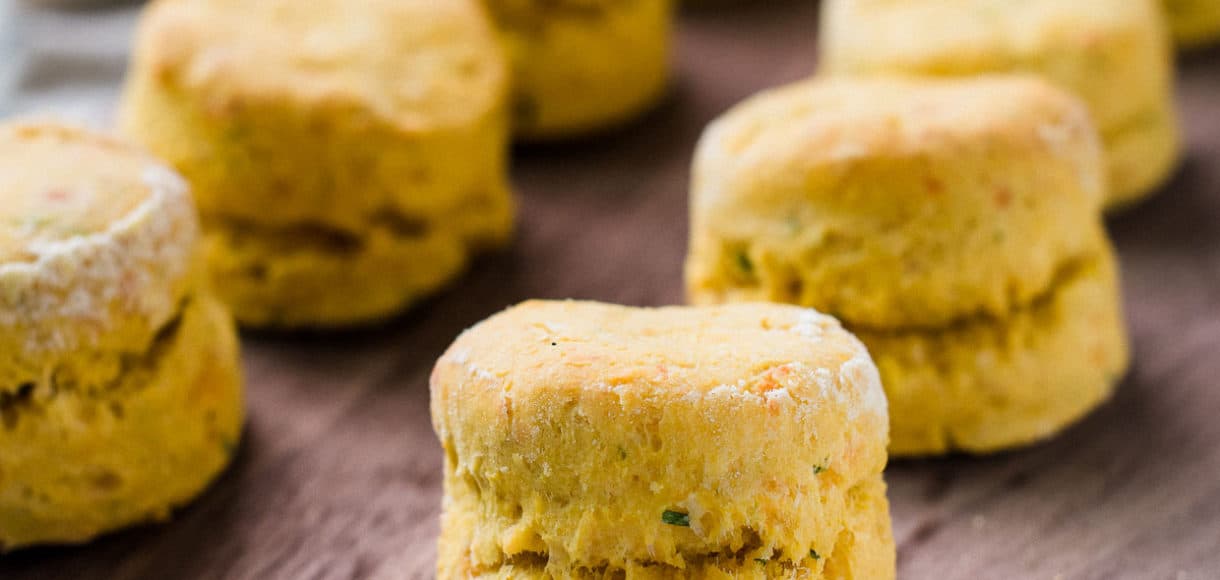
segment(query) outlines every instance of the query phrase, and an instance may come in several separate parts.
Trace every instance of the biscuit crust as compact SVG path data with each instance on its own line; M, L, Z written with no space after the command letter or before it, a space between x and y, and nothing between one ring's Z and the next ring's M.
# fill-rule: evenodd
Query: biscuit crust
M166 166L131 145L77 129L49 124L19 124L0 127L0 551L36 544L84 542L99 534L141 522L160 519L201 491L228 462L239 436L243 413L237 338L230 315L205 288L198 222L186 183Z
M512 230L513 209L507 180L508 68L493 27L476 1L382 0L361 3L360 10L339 0L311 3L308 11L292 0L274 0L250 5L230 0L184 0L153 3L141 23L120 117L126 132L172 163L191 183L214 248L217 282L241 323L249 325L323 326L359 323L389 316L454 279L472 253L506 242ZM277 252L302 240L301 231L318 233L305 250L339 239L353 241L361 256L353 261L329 251ZM267 239L283 234L267 243L239 244L238 239ZM370 276L369 266L380 268L380 276Z
M874 327L934 327L977 314L1002 317L1043 292L1065 262L1092 250L1095 239L1093 228L1104 193L1104 167L1095 130L1085 109L1073 98L1034 78L985 77L959 83L920 79L828 80L810 81L770 91L746 101L709 126L696 152L691 201L691 248L686 265L688 295L695 304L766 300L812 305L853 324Z
M446 494L438 578L599 577L621 573L649 578L680 577L684 575L831 578L893 578L894 555L882 480L888 424L884 396L874 367L862 345L829 317L791 306L753 304L708 308L635 309L591 303L534 301L498 314L463 334L438 362L432 377L433 423L446 451Z
M670 52L675 0L483 0L502 32L502 39L513 65L513 131L518 137L528 140L559 139L613 127L636 117L662 97L670 78Z
M986 453L1034 443L1055 434L1107 400L1129 364L1129 351L1121 308L1115 261L1108 248L1067 268L1045 294L1022 309L1002 319L987 318L961 321L942 330L881 331L856 328L856 333L875 356L891 403L891 454L904 456L941 454L952 451Z
M0 468L5 484L0 486L0 548L9 549L36 544L86 542L99 534L135 524L167 519L171 510L198 495L229 462L238 445L243 419L243 404L236 333L230 316L219 302L205 293L189 295L180 311L159 331L145 350L65 352L63 359L87 360L95 371L73 374L73 365L56 366L46 379L27 383L0 397Z
M219 220L206 224L204 244L216 290L244 324L271 327L371 323L405 308L458 275L467 267L471 253L499 247L508 241L502 217L511 214L506 204L498 213L486 215L459 215L456 209L433 222L406 223L392 220L379 221L358 234L319 226L269 229L247 221Z
M1044 82L1030 77L985 77L958 81L907 78L815 80L775 90L748 101L709 126L697 152L693 179L691 243L685 270L689 300L698 304L767 300L813 307L839 317L870 348L891 404L891 455L928 455L959 451L986 453L1031 443L1058 432L1106 399L1129 362L1112 251L1100 217L1105 171L1096 132L1082 103Z
M1128 204L1150 193L1167 178L1179 161L1180 149L1172 86L1173 58L1171 40L1157 0L1086 0L1069 2L1046 0L1000 3L983 0L907 0L831 0L823 4L821 47L821 70L836 75L905 74L956 77L1012 72L1037 74L1081 97L1089 106L1109 152L1109 206ZM1127 151L1141 150L1142 156L1127 155Z

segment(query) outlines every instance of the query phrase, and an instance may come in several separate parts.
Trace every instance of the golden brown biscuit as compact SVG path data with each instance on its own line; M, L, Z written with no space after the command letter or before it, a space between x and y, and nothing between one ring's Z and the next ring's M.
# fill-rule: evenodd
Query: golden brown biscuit
M1130 202L1150 193L1169 176L1179 159L1179 139L1173 107L1171 43L1158 0L1030 0L1018 2L996 2L988 0L827 0L823 5L821 44L822 70L833 75L911 74L952 77L1009 72L1037 73L1087 101L1109 153L1110 207Z
M946 328L930 330L874 330L857 327L856 332L876 358L891 402L891 453L895 455L929 455L959 450L975 453L991 452L1044 440L1074 422L1108 399L1129 361L1114 258L1108 248L1068 266L1051 287L1029 305L1001 319L987 317L959 321Z
M483 0L502 30L504 43L511 57L515 87L513 111L514 133L525 139L550 139L570 136L618 125L636 116L660 99L668 82L674 0Z
M506 181L508 70L491 24L475 0L376 0L355 5L337 0L310 3L306 10L296 1L181 0L156 2L148 9L140 27L122 114L125 130L181 170L194 187L208 235L219 290L244 324L260 326L324 326L363 322L392 315L456 277L473 253L505 243L511 231L512 206Z
M644 578L894 578L895 555L881 473L886 461L887 408L875 368L863 346L831 318L801 307L759 304L701 308L640 309L591 303L533 301L497 314L461 335L438 362L432 377L432 417L447 456L438 578L595 578L621 576Z
M195 497L228 462L238 440L243 413L236 337L231 318L202 285L202 266L197 249L198 225L185 182L162 164L124 144L73 129L47 125L15 125L0 130L0 548L84 541L109 530L166 516L171 509Z
M686 265L690 298L699 303L770 300L814 305L851 323L876 327L932 327L977 314L1001 316L1041 294L1067 260L1092 250L1095 241L1090 227L1096 223L1104 188L1104 169L1096 132L1084 107L1076 99L1032 77L987 77L961 82L918 79L822 80L783 87L752 98L709 126L698 146L693 176L691 253Z
M838 317L868 345L878 364L891 404L891 453L906 455L965 451L986 452L1025 444L1057 432L1105 399L1127 365L1127 347L1110 247L1099 218L1105 169L1096 132L1082 103L1044 82L1029 77L985 77L968 80L896 79L828 79L780 88L751 99L712 124L701 141L694 165L691 242L686 268L688 296L696 304L766 300L808 305Z

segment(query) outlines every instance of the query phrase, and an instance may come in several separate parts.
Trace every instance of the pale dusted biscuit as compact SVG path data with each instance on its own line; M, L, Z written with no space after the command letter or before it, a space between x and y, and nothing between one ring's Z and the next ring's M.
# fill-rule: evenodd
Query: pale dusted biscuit
M1165 180L1178 162L1180 146L1172 93L1172 47L1158 0L1031 0L1016 2L996 2L992 0L828 0L823 3L821 43L821 71L833 75L912 74L953 77L1005 72L1036 73L1082 97L1088 103L1109 153L1109 206L1128 203L1149 193Z
M1215 0L1163 0L1164 7L1168 15L1169 23L1175 39L1179 45L1187 48L1213 43L1220 39L1220 3Z
M833 319L808 309L768 304L643 309L584 302L531 302L497 314L464 333L439 360L431 378L433 422L446 453L444 507L437 578L848 578L878 580L895 576L895 554L881 472L886 462L887 411L876 369L863 346Z
M984 77L961 82L918 79L834 79L805 82L769 91L746 101L710 125L698 146L693 175L691 246L686 268L689 297L696 303L766 300L809 304L851 323L873 327L928 327L979 314L1001 316L1043 292L1064 263L1093 249L1093 231L1104 190L1104 169L1096 132L1084 107L1071 97L1034 78Z
M167 516L170 510L197 495L227 463L240 434L243 411L236 336L231 317L202 284L202 266L197 249L198 227L186 183L168 168L138 150L109 139L73 129L48 125L17 125L0 128L0 546L0 550L42 543L80 542L119 527Z
M252 3L235 0L162 0L150 6L140 26L122 112L124 130L177 167L192 184L215 253L217 285L242 323L263 326L308 326L356 323L391 315L456 277L472 253L506 242L512 229L512 205L506 178L509 70L492 25L475 0L375 0L367 2L269 0ZM309 252L276 253L278 248L296 247L304 235ZM233 246L236 238L270 240L267 244ZM370 264L380 269L378 276L369 276Z
M551 139L573 136L621 124L636 116L661 99L670 77L670 52L675 0L482 0L499 26L512 62L514 87L513 128L516 135L526 139Z
M78 367L64 370L74 374L90 372L93 362L62 360L63 353L86 349L146 351L156 331L177 314L182 299L190 290L197 249L198 225L186 184L162 163L120 142L72 128L45 124L12 124L0 126L0 393L12 393L22 384L44 380L48 370L66 365Z
M834 79L801 83L752 98L709 127L696 154L693 182L691 244L686 266L688 295L695 304L770 300L812 307L837 316L870 347L890 400L891 453L903 455L993 451L1025 444L1056 433L1105 399L1127 366L1127 346L1110 246L1099 217L1104 170L1096 133L1082 104L1044 82L1025 77L984 77L972 80Z

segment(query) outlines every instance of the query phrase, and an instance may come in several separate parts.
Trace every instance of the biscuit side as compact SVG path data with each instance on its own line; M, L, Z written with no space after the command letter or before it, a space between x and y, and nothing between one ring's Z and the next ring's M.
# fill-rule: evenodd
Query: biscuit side
M104 532L140 522L166 519L172 509L196 496L230 460L237 448L243 417L241 382L236 332L227 311L207 294L192 293L146 349L98 355L117 371L102 384L83 384L79 377L58 373L13 396L0 398L0 473L4 473L5 485L0 485L0 548L13 548L35 544L84 542Z
M724 566L745 568L761 559L783 568L819 573L844 545L839 543L852 518L851 490L877 479L885 462L887 418L879 379L865 349L832 320L808 310L775 305L737 305L697 313L692 309L640 310L579 303L530 303L496 316L465 333L439 361L432 378L434 425L446 451L446 504L443 525L441 575L503 575L508 570L540 567L553 574L655 567L668 573Z
M942 329L892 332L864 329L855 330L877 361L891 407L891 454L904 456L938 454L956 450L982 454L1036 442L1056 434L1108 399L1129 365L1129 351L1118 286L1116 262L1107 245L1065 270L1045 294L1018 312L1001 319L983 318L961 322Z
M645 0L582 2L483 0L501 31L501 40L510 57L514 88L511 109L515 136L529 140L552 140L603 130L629 121L660 100L669 83L674 0Z

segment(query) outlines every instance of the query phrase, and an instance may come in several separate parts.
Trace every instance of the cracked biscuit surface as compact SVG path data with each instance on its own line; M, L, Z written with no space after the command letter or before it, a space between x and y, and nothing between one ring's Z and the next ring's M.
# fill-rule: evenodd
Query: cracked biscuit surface
M431 379L433 423L447 455L438 578L537 578L894 578L895 554L881 472L886 462L887 411L876 370L864 347L832 318L804 308L770 304L643 309L584 302L532 301L496 315L463 333L438 362Z
M750 99L711 125L701 141L694 164L691 242L685 271L689 300L698 304L767 300L809 306L839 317L871 349L890 400L891 453L905 455L995 451L1051 436L1105 399L1126 367L1128 354L1112 252L1099 217L1105 172L1096 131L1079 101L1033 77L985 77L966 81L919 79L827 79L784 87Z
M243 414L236 335L230 315L205 289L198 249L198 226L186 184L163 164L120 142L67 127L26 124L0 127L0 335L0 550L42 543L77 543L119 527L167 517L169 511L196 496L227 464L239 438Z
M632 119L660 99L668 83L674 0L482 0L498 25L512 63L514 89L513 130L520 138L542 140L573 136L618 125Z
M311 3L308 10L289 0L243 3L232 0L156 1L142 19L121 115L125 131L173 164L191 181L204 220L217 288L243 324L258 326L324 326L362 323L392 315L449 282L463 270L472 254L507 242L512 228L512 204L506 176L508 128L508 68L492 25L475 0L381 0L354 5L336 0Z
M820 38L821 70L833 75L909 74L942 77L965 77L991 73L1035 73L1078 95L1089 105L1108 153L1110 191L1107 206L1126 205L1152 192L1168 177L1178 162L1181 149L1173 103L1173 53L1159 0L1034 0L1011 3L988 0L831 0L823 4L823 33Z

